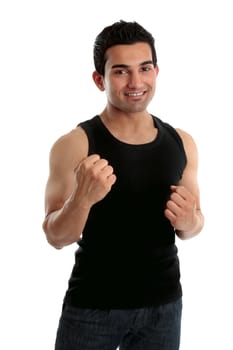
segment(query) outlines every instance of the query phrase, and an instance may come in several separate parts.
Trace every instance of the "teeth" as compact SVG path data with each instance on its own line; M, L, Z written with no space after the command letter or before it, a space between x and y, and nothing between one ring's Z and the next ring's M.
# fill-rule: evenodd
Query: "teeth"
M143 95L143 92L140 92L136 93L129 93L126 95L131 96L136 96L134 97L139 96Z

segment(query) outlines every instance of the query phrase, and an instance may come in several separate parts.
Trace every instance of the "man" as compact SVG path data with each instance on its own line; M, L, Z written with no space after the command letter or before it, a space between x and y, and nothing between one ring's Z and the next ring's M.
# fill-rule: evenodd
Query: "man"
M182 307L182 292L175 236L185 239L193 237L201 231L204 220L201 212L197 174L198 161L197 148L192 137L182 130L174 128L148 112L147 108L154 95L158 71L157 58L152 35L136 22L119 21L107 27L97 36L94 47L94 58L95 68L93 79L97 87L106 93L107 103L102 113L82 123L68 134L64 135L55 142L50 152L50 172L46 188L45 203L46 214L43 226L48 242L59 249L75 242L79 245L64 302L56 340L56 350L116 349L119 345L121 350L179 350Z

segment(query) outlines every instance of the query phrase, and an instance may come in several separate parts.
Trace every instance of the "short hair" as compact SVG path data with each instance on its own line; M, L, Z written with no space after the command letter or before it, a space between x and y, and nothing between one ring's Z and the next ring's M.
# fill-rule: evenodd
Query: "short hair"
M139 42L143 42L148 43L151 49L152 53L152 60L155 67L157 64L157 57L155 47L155 41L152 34L135 21L131 22L121 21L116 22L111 25L104 28L98 35L95 40L93 53L94 59L94 65L97 72L103 76L105 72L106 56L106 50L111 47L117 45L129 45L134 44Z

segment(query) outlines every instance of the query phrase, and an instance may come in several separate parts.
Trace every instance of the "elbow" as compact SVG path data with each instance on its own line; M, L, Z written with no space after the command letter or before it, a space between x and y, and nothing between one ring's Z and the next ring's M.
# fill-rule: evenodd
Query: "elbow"
M62 249L65 246L55 237L51 237L51 235L46 234L46 238L48 243L54 248L58 250Z
M46 218L42 225L42 228L44 232L48 243L54 248L58 250L62 249L64 246L64 244L62 244L61 239L58 238L58 236L53 234L51 228L49 226L47 218Z
M62 248L66 245L62 244L62 242L55 237L51 237L51 235L46 234L46 238L48 243L54 248L58 250L62 249Z

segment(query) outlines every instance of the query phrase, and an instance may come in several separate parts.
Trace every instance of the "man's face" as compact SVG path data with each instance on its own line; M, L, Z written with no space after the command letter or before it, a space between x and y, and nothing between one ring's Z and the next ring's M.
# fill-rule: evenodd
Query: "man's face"
M149 44L140 42L132 45L117 45L110 48L106 51L105 75L104 77L95 72L94 72L93 77L96 84L103 92L105 90L109 106L127 113L144 112L154 95L156 86L156 79L158 72L158 66L154 67L152 60L152 53Z
M154 67L152 60L152 53L149 44L145 43L137 43L130 45L117 45L110 48L106 51L106 57L107 59L105 67L105 75L103 78L103 87L106 92L108 103L114 107L123 111L131 113L145 111L155 92L156 83L156 79L158 72L158 66Z

